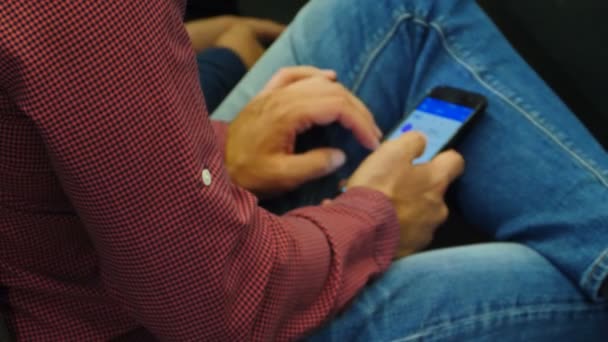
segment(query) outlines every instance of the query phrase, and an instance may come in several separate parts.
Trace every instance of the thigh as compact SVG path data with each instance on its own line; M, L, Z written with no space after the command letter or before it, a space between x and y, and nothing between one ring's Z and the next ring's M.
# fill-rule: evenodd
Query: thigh
M325 327L311 336L307 341L552 341L606 341L608 337L606 322L608 318L608 306L604 304L593 304L587 301L582 293L562 274L545 259L531 249L518 244L494 243L439 250L419 254L397 261L388 272L365 290L346 311Z

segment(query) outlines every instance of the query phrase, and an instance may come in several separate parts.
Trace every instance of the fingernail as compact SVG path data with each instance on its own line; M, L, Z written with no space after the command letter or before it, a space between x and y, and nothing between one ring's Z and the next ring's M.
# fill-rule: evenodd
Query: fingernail
M376 132L378 136L378 138L382 138L383 134L382 130L377 126L375 127L376 131Z
M336 151L336 152L332 154L330 162L331 164L331 168L333 169L337 169L344 165L346 161L346 156L344 152L340 151Z
M373 140L371 145L372 149L372 151L374 151L379 148L381 144L379 139L374 139L376 140Z

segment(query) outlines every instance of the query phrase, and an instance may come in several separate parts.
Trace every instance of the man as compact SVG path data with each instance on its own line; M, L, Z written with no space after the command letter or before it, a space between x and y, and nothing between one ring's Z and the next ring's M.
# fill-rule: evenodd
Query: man
M291 340L307 336L328 321L310 340L526 339L605 340L608 310L599 291L608 271L606 255L608 186L606 154L543 83L519 59L472 1L425 1L403 0L361 1L313 1L213 115L226 121L241 113L230 125L207 119L189 38L181 24L182 3L137 1L90 6L3 3L1 28L2 218L0 249L0 283L9 288L10 323L19 339L105 340L123 336L167 340ZM443 192L463 172L464 161L456 151L445 152L426 165L413 166L411 161L424 150L424 138L416 132L380 146L380 138L430 87L447 83L486 94L490 108L458 148L468 162L467 171L453 189L457 203L467 219L498 239L519 242L470 246L411 255L428 244L436 227L448 216ZM273 209L278 212L323 200L323 205L298 208L279 217L257 206L255 195L269 200L289 190L289 195ZM337 125L315 130L304 153L295 153L295 134L332 123ZM346 193L331 199L341 179L348 179ZM407 256L390 265L395 256Z

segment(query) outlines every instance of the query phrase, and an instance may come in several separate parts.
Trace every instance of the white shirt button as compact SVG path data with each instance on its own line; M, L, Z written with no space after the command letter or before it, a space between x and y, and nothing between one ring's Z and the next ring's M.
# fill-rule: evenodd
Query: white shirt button
M212 182L212 177L210 171L207 169L203 169L202 174L202 180L204 185L206 186L210 186Z

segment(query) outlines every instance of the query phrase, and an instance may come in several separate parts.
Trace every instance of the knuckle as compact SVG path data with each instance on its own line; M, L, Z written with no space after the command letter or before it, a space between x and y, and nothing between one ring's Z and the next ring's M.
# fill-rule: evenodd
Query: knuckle
M249 34L253 32L252 28L247 24L243 22L237 22L231 27L231 31L232 30L239 33L240 34Z
M448 219L450 212L448 206L444 204L442 204L438 212L438 219L440 222L444 222Z
M459 168L463 168L465 164L465 161L463 155L455 151L450 151L452 158L454 167Z
M277 76L283 78L288 77L291 73L291 69L286 67L282 67L276 72Z
M310 74L313 74L319 71L320 70L311 65L302 65L298 67L300 71Z
M458 167L462 173L466 167L466 162L463 156L459 153L457 153L458 159Z
M344 97L345 99L348 95L348 93L345 88L341 84L337 83L333 82L335 83L330 83L329 86L330 92L335 95Z
M447 173L442 173L442 175L436 179L434 186L434 187L440 191L444 191L442 190L445 189L449 186L450 182L449 175L448 177Z
M339 96L333 96L333 103L336 107L336 109L342 109L347 106L349 102L347 98L344 96L337 95Z
M277 123L280 127L289 127L291 126L293 121L296 117L298 115L294 115L294 111L290 110L289 106L285 106L275 111L275 119Z
M345 95L340 96L340 103L342 107L346 107L346 106L350 105L350 101L348 97L344 94Z
M465 162L464 156L462 154L455 151L453 152L456 158L459 163L464 164Z

